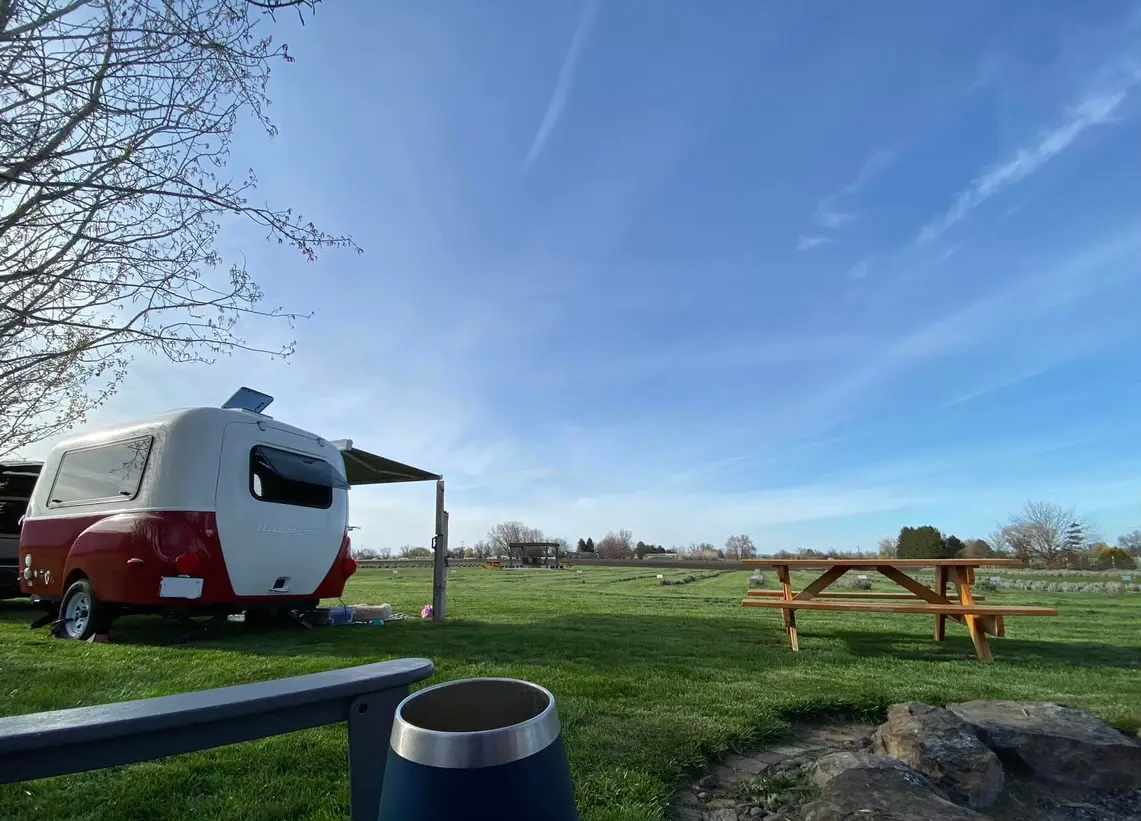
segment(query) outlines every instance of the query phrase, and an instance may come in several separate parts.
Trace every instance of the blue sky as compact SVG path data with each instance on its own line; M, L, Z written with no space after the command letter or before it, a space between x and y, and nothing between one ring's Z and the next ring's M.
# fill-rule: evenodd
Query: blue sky
M1075 506L1109 537L1141 525L1141 320L1141 6L1136 3L756 4L573 3L326 4L301 28L283 15L279 32L298 62L276 68L271 88L279 137L243 130L233 168L255 167L266 200L296 206L324 227L353 234L366 253L327 252L310 265L247 226L230 226L221 250L256 270L270 302L315 313L294 328L249 322L246 335L269 344L296 337L299 352L286 364L237 355L212 367L177 368L141 358L119 395L91 421L129 418L176 406L220 403L240 382L269 391L279 418L447 474L453 543L477 541L496 520L519 519L571 540L625 527L643 540L676 545L748 532L763 551L802 546L864 547L908 524L931 523L962 536L984 536L1029 498ZM430 487L358 488L352 498L358 545L426 543L432 527Z

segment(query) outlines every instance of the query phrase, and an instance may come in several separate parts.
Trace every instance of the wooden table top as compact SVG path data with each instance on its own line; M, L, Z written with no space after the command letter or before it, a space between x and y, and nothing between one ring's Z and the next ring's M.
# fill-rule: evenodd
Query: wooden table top
M934 567L993 567L1020 568L1024 567L1024 562L1018 559L1002 558L909 559L875 558L794 558L784 559L776 557L742 560L742 564L748 567L763 567L786 566L792 568L829 568L833 567L872 568L879 566L887 566L899 568Z

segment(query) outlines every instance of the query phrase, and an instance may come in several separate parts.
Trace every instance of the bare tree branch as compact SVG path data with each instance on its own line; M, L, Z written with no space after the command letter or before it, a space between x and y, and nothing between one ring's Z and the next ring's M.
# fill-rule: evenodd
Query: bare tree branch
M240 116L251 113L270 135L277 131L268 117L266 89L273 61L290 59L287 47L260 31L279 9L314 10L316 0L0 0L0 456L67 428L115 392L135 351L147 349L177 362L206 361L238 349L284 356L292 352L293 342L267 349L238 336L237 323L245 316L292 322L303 315L263 304L263 292L244 264L227 265L215 249L222 217L238 216L263 228L271 241L289 245L311 261L323 247L357 248L349 237L325 233L292 209L251 203L257 181L252 172L234 179L226 174L233 132Z
M1022 512L1014 516L991 537L998 549L1011 552L1025 561L1036 560L1053 567L1065 562L1099 539L1092 524L1078 516L1074 510L1045 502L1027 502Z

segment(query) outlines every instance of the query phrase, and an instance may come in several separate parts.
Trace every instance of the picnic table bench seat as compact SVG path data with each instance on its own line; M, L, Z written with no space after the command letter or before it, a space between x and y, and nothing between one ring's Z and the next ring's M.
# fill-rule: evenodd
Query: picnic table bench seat
M907 592L879 591L860 591L826 591L816 593L812 598L819 599L868 600L923 600L913 593ZM783 598L783 591L775 589L754 589L747 592L746 597ZM978 602L986 600L984 596L975 596L974 600ZM791 591L794 597L798 595L800 591Z
M980 604L983 598L974 596L972 590L978 567L1022 567L1022 561L1007 559L894 559L882 558L860 559L773 559L744 560L746 567L773 567L782 586L780 590L749 590L741 603L742 607L780 609L792 651L799 651L796 610L820 610L931 615L935 617L935 640L944 640L946 620L950 619L966 625L979 660L987 662L993 660L986 635L1005 636L1005 616L1054 616L1054 608L1016 605ZM825 591L847 572L854 569L872 569L900 587L900 591ZM812 569L825 571L800 591L793 591L791 581L791 569ZM934 568L935 583L932 588L903 571L912 568ZM954 599L947 597L948 583L957 588Z
M1006 615L1033 616L1056 616L1056 610L1052 608L1032 606L981 605L975 604L969 606L949 604L871 602L809 599L796 600L745 598L741 606L794 610L806 609L910 614L999 616Z

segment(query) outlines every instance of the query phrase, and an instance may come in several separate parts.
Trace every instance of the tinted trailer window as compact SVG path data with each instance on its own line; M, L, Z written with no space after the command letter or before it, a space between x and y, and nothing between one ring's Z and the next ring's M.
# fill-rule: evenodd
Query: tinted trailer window
M330 463L318 458L266 446L256 446L251 449L250 464L250 492L257 499L261 501L325 509L332 505L332 488L348 488L347 483Z
M67 451L62 457L49 498L48 507L55 507L104 501L133 499L137 493L154 438L146 436L103 445Z

